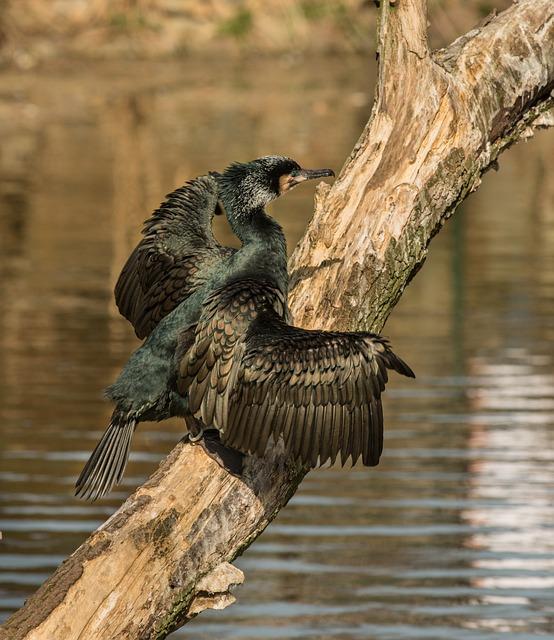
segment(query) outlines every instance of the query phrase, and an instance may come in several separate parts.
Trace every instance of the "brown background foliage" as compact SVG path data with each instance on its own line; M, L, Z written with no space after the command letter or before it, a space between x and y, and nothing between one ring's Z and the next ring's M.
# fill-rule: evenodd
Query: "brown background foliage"
M235 55L246 53L320 53L368 51L374 47L376 13L373 0L282 0L278 2L262 2L258 0L59 0L0 0L0 61L27 68L52 57L156 57L172 55L186 56L190 54ZM510 5L509 0L429 0L432 45L437 46L450 42L492 11Z

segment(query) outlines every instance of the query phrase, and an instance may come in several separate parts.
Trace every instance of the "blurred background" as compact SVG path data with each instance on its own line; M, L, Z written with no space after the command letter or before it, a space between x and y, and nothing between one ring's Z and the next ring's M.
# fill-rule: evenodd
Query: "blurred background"
M96 59L118 57L143 58L176 56L207 55L216 59L224 55L242 55L246 53L299 55L306 54L369 52L374 48L376 15L374 0L281 0L270 2L259 0L0 0L0 58L27 68L56 57L78 55ZM448 43L493 11L507 7L511 0L429 0L431 26L430 35L433 48Z
M176 0L0 1L0 386L0 621L9 615L153 470L182 434L180 421L140 425L123 485L106 500L91 505L72 498L74 481L112 413L101 394L138 343L129 325L117 313L111 292L119 271L139 236L141 224L168 191L201 172L270 153L284 153L307 165L340 169L368 118L375 79L373 47L376 12L371 2L282 1L264 4L254 1L180 2ZM415 382L394 377L385 395L386 430L385 453L377 469L323 469L310 473L289 505L237 563L247 573L236 604L225 611L204 613L172 638L425 639L554 638L554 132L548 130L509 150L434 241L427 261L393 313L384 332L419 375ZM435 46L445 45L503 2L443 1L430 2L431 37ZM271 207L283 224L292 250L312 213L313 187L303 186ZM223 220L217 220L219 238L230 240Z

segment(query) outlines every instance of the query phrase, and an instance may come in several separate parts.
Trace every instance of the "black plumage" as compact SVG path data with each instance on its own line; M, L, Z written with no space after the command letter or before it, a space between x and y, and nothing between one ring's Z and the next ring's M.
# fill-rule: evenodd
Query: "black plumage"
M286 320L286 301L281 291L264 279L245 278L233 281L212 293L206 301L196 332L195 342L182 359L178 387L181 394L188 394L190 411L205 424L218 429L224 444L243 452L263 455L269 441L283 439L287 451L305 465L312 467L330 460L333 464L339 455L342 465L350 458L354 464L360 457L365 465L377 465L383 446L383 422L381 395L388 380L388 368L410 377L415 376L409 366L393 353L387 341L376 334L312 331L291 326Z
M293 457L312 467L321 462L362 458L365 465L377 464L383 446L381 394L387 381L387 368L412 377L411 369L392 352L386 340L374 334L309 331L290 326L287 305L288 283L286 241L280 225L264 211L268 203L303 181L333 175L331 170L304 170L293 160L279 156L269 156L247 163L232 164L224 173L196 179L184 187L186 193L172 194L146 225L144 238L129 259L115 291L121 312L132 321L139 336L148 336L106 393L116 404L111 422L77 482L77 495L93 499L104 496L123 474L134 428L140 421L182 416L195 432L204 428L218 428L223 443L242 452L262 455L269 441L282 439ZM243 245L236 251L222 247L214 241L210 224L219 197L231 227Z
M207 282L213 267L237 250L220 245L213 236L211 225L212 219L218 208L218 188L213 176L200 176L166 196L166 200L144 224L143 233L144 237L130 255L120 275L115 288L116 303L122 315L131 322L139 339L147 337L158 322Z
M132 324L138 337L147 338L162 320L182 304L181 313L166 322L159 332L132 355L116 382L107 389L106 396L117 403L109 425L77 480L76 495L91 499L100 497L121 480L128 458L133 431L139 422L147 420L162 420L175 415L187 417L186 399L178 397L173 390L173 361L177 347L177 335L181 335L181 348L186 349L187 337L199 314L203 297L202 288L209 292L210 280L217 281L216 270L237 251L219 244L214 238L211 226L212 220L219 207L217 183L213 176L201 176L190 181L167 196L165 201L144 224L143 239L132 252L123 269L115 288L116 302L121 312Z
M129 454L131 441L136 424L136 419L132 416L126 416L115 412L109 425L82 471L76 483L76 494L86 499L94 499L102 494L102 487L110 487L120 482L125 470Z

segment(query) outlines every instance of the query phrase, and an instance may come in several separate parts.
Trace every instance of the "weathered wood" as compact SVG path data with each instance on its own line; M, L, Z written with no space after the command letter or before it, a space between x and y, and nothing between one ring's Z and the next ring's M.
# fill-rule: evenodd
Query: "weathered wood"
M383 2L379 46L380 68L377 93L372 116L334 186L321 185L312 223L298 246L291 263L294 286L292 296L297 321L304 325L319 324L335 327L380 328L412 276L421 267L430 241L461 201L480 184L482 174L495 163L500 152L530 132L530 123L553 105L554 73L554 3L548 0L522 1L454 42L449 48L431 54L426 44L424 3L414 0L401 0L394 9ZM342 292L337 303L336 291Z
M293 284L291 306L296 321L306 327L381 329L386 317L425 258L429 242L465 196L479 185L482 173L494 163L502 150L530 134L535 126L548 124L554 78L554 3L550 0L524 0L434 55L427 47L425 0L399 0L393 6L382 2L379 42L380 68L376 100L368 125L334 185L318 187L315 216L291 261ZM134 493L119 510L83 544L0 630L0 637L11 640L50 639L162 638L206 608L227 606L233 599L229 589L244 578L231 563L264 529L295 491L304 473L290 464L280 451L273 450L264 460L249 459L244 477L238 480L221 469L198 445L180 444L172 451L151 479Z

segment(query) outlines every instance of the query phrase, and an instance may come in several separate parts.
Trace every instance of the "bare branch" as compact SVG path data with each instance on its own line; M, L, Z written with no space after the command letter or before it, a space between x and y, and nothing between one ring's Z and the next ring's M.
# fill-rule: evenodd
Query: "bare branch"
M422 266L430 240L462 200L480 184L481 175L496 160L500 152L518 140L533 120L552 105L554 67L553 3L549 0L522 0L480 28L474 30L434 56L408 56L410 63L399 68L380 64L379 95L370 120L334 186L320 189L314 217L292 260L293 282L292 301L302 312L297 321L310 327L315 315L322 319L324 327L381 327L412 275ZM381 30L397 34L399 29L383 25L383 19L391 23L403 15L399 8L382 8ZM340 304L336 304L336 291L341 291ZM406 3L406 13L416 3Z
M379 46L381 59L378 95L370 120L334 187L319 187L314 218L291 260L293 284L291 302L294 318L306 327L365 328L378 331L409 281L425 259L429 242L465 196L479 185L481 176L503 149L528 135L531 127L550 124L554 75L554 3L550 0L524 0L435 55L428 54L424 0L399 0L392 5L382 0ZM228 564L255 540L297 488L305 472L291 465L282 451L274 450L263 460L250 458L241 480L226 473L199 446L179 443L152 478L130 497L123 506L78 549L0 631L0 638L8 640L162 638L205 608L225 606L231 602L230 587L242 581L242 575Z

